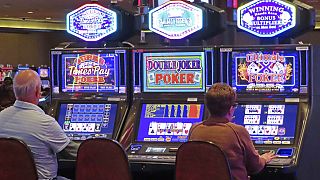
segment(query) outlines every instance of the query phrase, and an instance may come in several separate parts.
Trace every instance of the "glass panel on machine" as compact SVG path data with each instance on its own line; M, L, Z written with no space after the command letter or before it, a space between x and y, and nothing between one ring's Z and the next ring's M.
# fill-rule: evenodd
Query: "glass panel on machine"
M204 108L204 104L142 104L142 108L141 113L139 126L136 141L145 142L186 142L188 137L189 131L192 125L203 120Z
M94 137L112 138L116 116L117 108L117 104L95 104L73 103L65 103L60 105L60 112L58 118L58 123L66 133L69 138L73 140L83 140Z
M205 61L204 52L151 52L149 53L143 53L143 81L144 79L143 88L144 92L205 92Z
M253 92L292 93L299 93L299 51L293 50L269 50L235 50L231 52L231 85L238 93Z
M119 54L115 53L100 54L63 54L62 57L62 92L118 92L118 72Z
M296 125L298 106L297 104L240 104L234 113L235 117L233 121L236 125L237 124L244 126L248 131L254 144L275 145L290 145L294 144L295 137Z

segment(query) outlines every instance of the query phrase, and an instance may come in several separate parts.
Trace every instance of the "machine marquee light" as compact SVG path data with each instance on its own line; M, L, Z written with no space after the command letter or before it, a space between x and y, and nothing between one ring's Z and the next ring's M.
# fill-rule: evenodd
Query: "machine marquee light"
M67 32L82 39L86 41L97 41L117 31L117 14L113 11L102 6L97 4L86 4L67 14L67 20L66 18L67 26Z
M259 37L273 37L282 33L296 26L296 7L290 4L280 0L255 0L242 6L237 9L237 26L241 29Z
M169 39L181 39L194 33L202 29L203 27L203 12L201 9L182 1L169 1L165 3L149 12L149 29L154 32L163 36Z

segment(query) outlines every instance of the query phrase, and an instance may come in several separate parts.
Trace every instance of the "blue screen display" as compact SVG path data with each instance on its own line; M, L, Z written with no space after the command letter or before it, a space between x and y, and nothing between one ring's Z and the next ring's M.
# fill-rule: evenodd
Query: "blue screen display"
M298 106L297 104L242 104L237 107L234 113L235 119L232 121L236 124L244 126L248 131L254 144L261 144L268 145L266 144L274 145L278 145L282 144L285 145L289 144L293 144L295 136Z
M62 92L118 92L118 70L119 54L113 53L106 54L62 54L62 82L61 86Z
M60 112L58 118L58 122L64 131L71 140L83 140L94 137L111 138L114 130L114 126L116 118L117 108L117 104L90 104L70 103L60 104Z
M291 50L256 50L238 51L234 50L236 51L232 51L231 60L231 69L232 75L231 84L234 89L238 92L242 93L249 92L273 92L294 93L298 93L299 89L299 51Z
M204 108L204 104L142 104L142 108L141 113L139 126L136 141L143 142L185 142L188 140L188 136L191 126L195 123L203 121Z

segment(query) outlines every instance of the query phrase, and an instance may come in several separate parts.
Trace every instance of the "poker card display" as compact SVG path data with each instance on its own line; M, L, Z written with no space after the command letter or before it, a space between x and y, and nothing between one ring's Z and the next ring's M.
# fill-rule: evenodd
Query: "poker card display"
M201 122L203 118L204 104L143 104L142 107L139 127L137 137L137 141L149 142L186 142L188 137L189 133L191 127L194 123Z
M252 140L256 144L293 144L295 135L298 105L294 104L242 104L234 111L235 118L233 122L237 124L242 125L246 128L250 135Z

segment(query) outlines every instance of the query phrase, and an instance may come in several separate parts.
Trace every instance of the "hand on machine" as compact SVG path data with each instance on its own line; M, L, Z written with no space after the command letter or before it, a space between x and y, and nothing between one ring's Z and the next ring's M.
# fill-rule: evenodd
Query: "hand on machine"
M266 162L267 163L268 163L273 159L277 157L277 155L273 152L275 151L270 151L266 153L265 153L261 155L260 155Z

